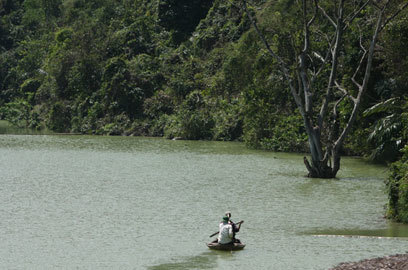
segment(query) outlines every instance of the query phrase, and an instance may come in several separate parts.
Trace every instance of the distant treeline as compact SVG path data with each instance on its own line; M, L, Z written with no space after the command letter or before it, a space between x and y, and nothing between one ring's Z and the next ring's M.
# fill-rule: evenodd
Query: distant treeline
M17 125L37 129L46 127L54 131L91 134L163 136L169 138L243 141L250 147L279 151L307 152L307 139L302 120L287 86L274 61L266 51L238 0L0 0L0 117ZM344 154L365 156L377 162L401 161L392 166L393 172L388 184L390 197L389 214L399 220L408 222L408 147L406 147L408 134L408 13L405 9L382 33L376 49L373 72L359 118L343 150ZM277 52L290 55L290 45L297 43L302 30L298 28L296 1L253 0L251 8L265 36L275 41ZM360 59L352 54L343 54L340 64L346 66ZM354 42L345 42L348 52L355 50L357 55L361 44ZM360 28L355 28L353 35L371 35ZM338 108L347 114L352 108L345 104ZM351 34L344 39L356 40Z

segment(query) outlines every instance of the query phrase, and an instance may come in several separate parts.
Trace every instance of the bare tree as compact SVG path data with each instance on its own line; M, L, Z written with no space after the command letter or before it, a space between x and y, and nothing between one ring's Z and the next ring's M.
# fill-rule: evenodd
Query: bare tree
M277 61L280 70L290 89L292 95L303 118L310 148L311 162L304 156L304 161L310 177L327 178L334 178L340 168L341 149L347 136L356 120L363 96L368 86L377 41L380 33L390 21L398 15L408 4L406 0L402 1L382 0L375 1L369 0L298 0L292 1L301 12L303 29L302 47L297 49L295 67L275 52L263 31L258 26L257 21L249 7L247 0L241 0L243 8L270 55ZM344 35L356 29L360 29L357 42L360 46L360 59L353 68L354 72L350 79L351 83L345 84L345 78L339 70L345 40ZM322 70L330 70L324 76L326 86L322 96L317 97L318 89L315 83L317 79L321 80ZM338 107L343 102L350 102L353 110L347 115L342 115L343 122L341 126L339 118L341 113ZM323 38L328 40L324 50L315 48L312 41ZM371 34L367 35L367 29L371 30Z

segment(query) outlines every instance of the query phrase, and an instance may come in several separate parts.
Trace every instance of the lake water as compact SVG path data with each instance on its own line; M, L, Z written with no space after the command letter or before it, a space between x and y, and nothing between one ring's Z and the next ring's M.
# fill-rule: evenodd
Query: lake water
M408 252L408 226L393 224L383 218L387 198L384 189L385 167L370 165L359 159L345 158L337 180L307 179L301 155L248 150L240 143L185 141L173 141L153 138L39 135L0 135L0 269L252 269L327 269L341 262ZM231 211L233 221L245 220L238 237L247 245L243 251L233 252L208 251L205 243L210 241L209 235L218 230L218 224L226 210Z

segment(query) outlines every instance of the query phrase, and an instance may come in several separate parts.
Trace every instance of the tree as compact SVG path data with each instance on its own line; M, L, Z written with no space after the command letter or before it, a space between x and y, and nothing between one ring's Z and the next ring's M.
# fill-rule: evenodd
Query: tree
M391 218L399 222L408 223L408 145L401 150L402 156L400 160L396 162L391 164L390 169L390 174L386 182L387 191L389 200L387 207L387 217Z
M159 24L168 30L173 30L175 37L174 37L176 42L179 43L185 40L194 30L199 23L201 19L205 17L208 11L211 7L213 3L213 0L160 0L158 6L158 14Z
M285 1L286 8L290 8L301 20L295 19L294 31L287 37L281 37L277 39L285 39L291 48L289 54L281 53L276 47L279 41L275 38L272 43L258 23L246 0L242 0L242 6L252 23L255 30L261 39L268 52L274 59L288 86L302 117L308 138L311 157L311 163L305 156L304 161L310 177L325 178L334 178L340 168L341 151L344 141L355 123L360 110L363 97L368 87L377 42L380 33L390 21L398 15L408 5L406 1L381 0L377 1L366 0L354 1L339 0L333 1L313 0ZM358 57L358 61L348 59L347 54L353 54L354 58ZM351 110L340 109L345 106L350 106ZM351 41L358 46L349 46ZM322 92L322 86L327 90Z
M408 114L407 110L408 106L408 102L400 98L392 98L377 104L364 111L364 116L367 117L373 115L377 115L377 120L373 127L368 139L374 146L370 158L375 161L380 161L393 162L401 157L400 151L405 146L408 141ZM382 115L382 117L378 117L378 115Z

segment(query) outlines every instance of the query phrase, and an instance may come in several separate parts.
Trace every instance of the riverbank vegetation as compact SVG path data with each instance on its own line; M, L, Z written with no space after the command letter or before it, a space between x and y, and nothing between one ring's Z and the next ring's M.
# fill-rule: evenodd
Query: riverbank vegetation
M253 26L250 17L256 20L259 30L271 43L272 49L292 63L287 72L296 75L298 60L304 46L304 25L301 1L285 1L251 0L246 11L243 7L243 1L201 0L48 0L0 0L0 119L8 120L18 126L40 129L47 128L54 131L89 134L162 136L171 138L244 141L249 147L277 151L309 152L308 132L303 115L279 67L279 62L270 54ZM402 150L407 143L408 120L407 116L408 100L408 12L405 8L387 24L379 35L373 51L371 73L355 116L354 123L347 131L348 135L338 150L341 155L355 155L366 156L374 161L391 163L404 158ZM341 131L346 126L354 108L352 99L342 98L342 90L347 89L351 97L358 95L358 84L365 76L358 67L366 64L365 52L373 33L374 15L388 1L353 1L360 6L347 30L342 33L343 42L338 46L337 81L326 84L331 68L330 61L315 71L313 100L321 105L327 90L337 86L335 97L327 106L339 117L325 116L326 124L320 127L326 151L330 145L329 127L334 121ZM320 27L310 25L310 30L319 35L311 40L314 50L301 61L310 67L318 66L330 41L329 30L338 14L334 13L333 1L319 1L324 11L313 22ZM403 221L398 205L405 204L403 160L391 167L393 172L388 184L390 199L389 215ZM394 11L405 2L394 0L387 6ZM316 116L320 110L315 108L310 113ZM313 1L307 1L311 10L313 15Z
M243 0L242 5L252 24L270 56L276 63L276 68L282 73L281 77L286 83L302 117L307 135L311 159L304 158L304 162L309 172L309 177L324 178L335 178L340 167L341 155L343 145L357 118L363 101L363 97L369 85L378 38L382 31L408 4L393 5L388 1L375 3L371 1L363 2L348 2L343 0L331 2L307 1L299 1L294 5L290 5L297 17L294 21L292 16L286 16L285 22L288 28L293 30L289 33L273 33L289 40L285 45L287 52L279 51L279 46L284 42L271 38L259 25L249 8L248 1ZM354 55L355 60L351 61L346 60L346 55ZM359 47L347 46L347 44L359 43ZM344 105L349 106L348 110L339 109ZM359 34L354 30L359 28Z

